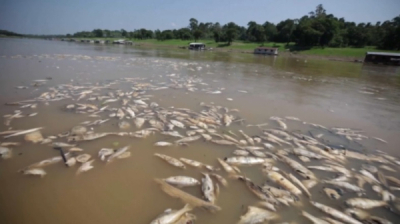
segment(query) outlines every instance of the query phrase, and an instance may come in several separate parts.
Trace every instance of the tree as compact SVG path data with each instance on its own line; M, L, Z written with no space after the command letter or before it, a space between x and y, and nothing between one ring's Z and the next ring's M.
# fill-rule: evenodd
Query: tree
M278 33L275 25L274 24L267 21L263 24L263 25L265 33L265 36L267 41L272 41L277 33Z
M192 18L188 21L190 22L189 25L190 30L191 28L192 34L196 29L197 31L198 25L198 21L196 19Z
M225 25L224 24L223 30L224 34L223 39L230 45L232 42L237 36L238 27L235 23L231 22Z
M94 29L92 32L95 37L99 37L99 38L103 37L103 30L99 29Z
M122 37L127 37L127 31L123 29L121 29L121 33Z
M202 31L200 30L195 30L193 33L193 35L195 42L201 37L202 33Z

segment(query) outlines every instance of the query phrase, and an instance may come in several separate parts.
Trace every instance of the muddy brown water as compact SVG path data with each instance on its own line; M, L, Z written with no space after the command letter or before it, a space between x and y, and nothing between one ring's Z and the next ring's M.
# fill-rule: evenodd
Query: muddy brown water
M182 107L200 111L202 102L239 109L238 115L247 121L244 125L235 124L221 130L243 130L250 135L260 134L260 130L246 125L268 122L271 128L278 127L274 121L268 120L272 116L295 116L306 122L321 124L327 127L343 127L363 130L365 135L384 139L389 142L385 144L370 139L363 142L362 152L371 152L378 149L400 158L400 70L395 67L366 66L361 64L320 60L299 59L287 57L266 57L257 55L163 49L88 44L26 39L0 39L0 114L5 115L17 110L18 106L4 106L6 102L30 99L43 93L50 87L68 83L75 85L102 82L128 77L141 77L154 84L170 81L169 74L202 79L207 85L193 92L182 89L168 89L148 92L153 96L149 102L156 102L163 107ZM153 156L155 152L166 154L177 158L186 157L219 167L216 159L232 155L233 147L221 146L201 141L195 142L186 147L154 148L153 143L161 140L172 141L172 138L156 134L144 139L110 136L93 141L78 143L80 147L95 158L94 169L80 175L74 175L77 167L67 168L60 163L45 168L47 175L43 178L24 176L16 171L33 163L58 155L57 151L46 145L26 143L22 137L15 137L8 140L24 143L14 149L13 158L0 161L0 223L148 223L167 208L179 209L184 205L180 200L168 197L152 179L178 175L186 175L201 179L201 172L197 169L189 167L185 170L178 169ZM25 110L38 112L37 117L29 117L12 120L10 127L14 129L27 129L35 127L45 127L42 132L45 136L66 132L79 123L90 119L84 114L69 113L61 109L67 104L74 102L69 99L52 102L48 105L38 104L38 108ZM229 179L229 186L222 189L216 203L223 209L213 214L197 208L193 212L197 217L197 223L236 223L249 205L253 205L259 201L244 185L236 180ZM279 208L280 219L276 223L286 221L300 223L310 223L299 214L305 210L319 217L325 216L310 205L307 198L301 198L302 205ZM130 145L132 157L106 164L97 158L97 151L105 147L113 147L116 142L121 146ZM345 208L343 200L331 201L322 192L323 184L319 184L312 190L313 200L341 209ZM259 185L267 181L258 166L240 168L244 174ZM295 121L287 121L288 130L321 133L318 129ZM394 223L400 222L399 217L383 208L370 210L371 214L389 219ZM96 131L118 131L117 120L113 120L103 125L94 127ZM53 78L41 87L30 87L32 80ZM193 195L201 197L200 187L184 189ZM359 169L361 161L350 160L346 167ZM315 171L318 178L333 177L332 173ZM380 199L367 184L368 198ZM205 90L221 90L221 94L208 94ZM279 168L291 172L283 163L275 163ZM0 132L9 129L1 121ZM29 89L16 89L15 86L29 86ZM356 196L350 193L345 195L344 199ZM227 177L224 171L218 172ZM399 178L399 174L390 174ZM399 197L400 193L392 192Z

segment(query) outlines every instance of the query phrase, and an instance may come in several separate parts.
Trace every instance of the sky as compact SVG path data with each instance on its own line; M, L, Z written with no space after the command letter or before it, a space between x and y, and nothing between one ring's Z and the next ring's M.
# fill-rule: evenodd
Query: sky
M357 23L370 22L374 24L378 21L390 20L400 15L400 0L273 0L139 0L28 0L0 0L0 29L26 34L72 34L79 31L90 31L96 28L114 30L124 29L128 31L143 28L154 30L159 29L177 29L188 26L190 18L194 18L201 22L218 22L222 25L229 22L234 22L239 25L246 26L249 21L260 23L267 21L277 23L288 18L293 19L300 18L314 10L317 5L322 3L328 14L332 14L339 18L344 17L346 21L352 21Z

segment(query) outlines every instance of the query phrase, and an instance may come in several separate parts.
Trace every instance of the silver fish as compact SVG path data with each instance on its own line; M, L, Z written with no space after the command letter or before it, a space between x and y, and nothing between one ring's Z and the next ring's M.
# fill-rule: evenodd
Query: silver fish
M47 174L43 169L39 168L29 168L31 169L27 169L22 171L24 173L22 174L29 175L36 175L42 177L43 177Z
M164 160L170 164L174 166L182 169L186 169L186 166L180 161L179 160L169 156L162 154L155 153L154 155Z
M213 204L215 203L216 197L215 192L214 185L210 177L207 173L203 173L204 177L205 178L202 178L202 188L203 195L206 201L207 201Z
M196 179L191 177L183 176L171 176L173 177L169 177L165 179L164 180L164 181L170 184L180 187L186 187L200 185L201 183Z
M341 212L337 210L317 202L311 201L311 204L325 213L339 220L349 224L362 224L362 223L344 213Z
M261 164L265 162L267 160L263 158L253 157L247 157L239 156L237 157L231 157L223 159L227 162L227 163L235 165L250 165Z
M76 175L77 175L83 172L86 172L92 169L93 168L95 168L92 165L92 164L94 161L95 160L92 160L88 161L82 164L78 169L76 173Z
M239 221L238 224L251 224L264 223L268 221L278 219L279 217L276 213L272 212L271 212L267 210L252 206L248 206L248 211L242 216L241 216Z
M175 211L169 211L165 212L157 217L157 218L150 223L151 224L174 224L181 219L181 217L185 215L185 213L193 209L192 208L189 204L186 204L182 209Z
M108 157L107 162L107 163L112 161L115 158L119 156L125 152L130 148L130 146L126 146L124 147L123 147L119 149L111 155Z

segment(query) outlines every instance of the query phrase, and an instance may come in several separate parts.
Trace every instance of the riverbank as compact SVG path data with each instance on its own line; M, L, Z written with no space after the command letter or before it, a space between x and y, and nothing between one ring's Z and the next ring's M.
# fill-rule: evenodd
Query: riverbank
M288 45L285 43L264 43L262 46L260 43L244 42L240 41L232 42L229 46L226 42L221 43L217 43L213 40L196 40L199 42L206 44L207 48L213 51L225 52L248 53L253 53L254 49L260 46L269 47L275 47L279 49L279 54L282 55L305 59L309 58L316 59L320 59L340 61L357 62L362 62L365 56L366 52L373 51L400 53L400 51L390 51L377 49L373 46L369 46L361 48L354 48L350 47L344 48L333 48L325 47L327 48L315 47L301 47L295 46L293 42ZM185 49L194 40L184 40L176 39L160 41L155 39L138 40L136 39L126 39L132 41L133 41L136 46L150 47L175 48ZM99 39L112 41L120 38L78 38L75 40L86 39Z

